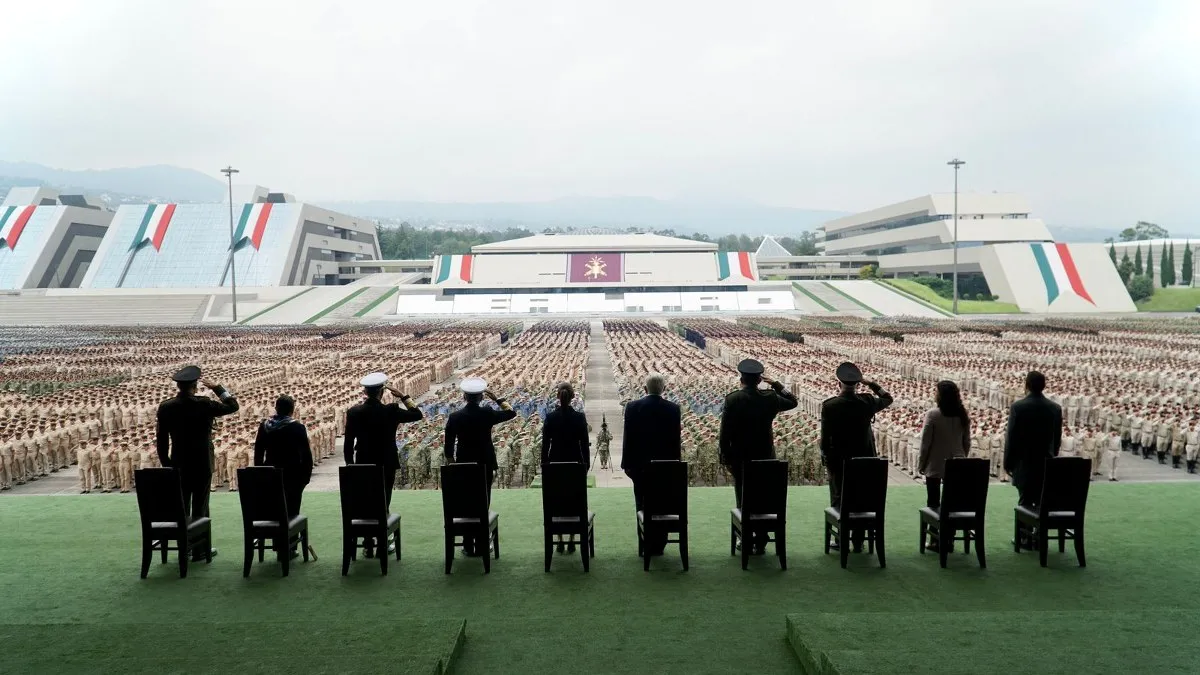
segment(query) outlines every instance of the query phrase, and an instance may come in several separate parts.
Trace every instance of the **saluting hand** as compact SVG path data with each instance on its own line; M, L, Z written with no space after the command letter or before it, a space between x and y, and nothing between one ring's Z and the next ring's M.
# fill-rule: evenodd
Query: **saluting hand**
M201 382L205 387L211 390L215 390L220 386L207 379L202 379Z

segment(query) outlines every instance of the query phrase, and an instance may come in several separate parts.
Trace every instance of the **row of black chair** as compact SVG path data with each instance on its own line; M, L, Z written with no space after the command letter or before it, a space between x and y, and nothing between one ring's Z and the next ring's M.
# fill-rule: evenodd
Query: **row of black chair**
M962 541L967 554L973 541L980 568L986 567L984 540L989 472L988 460L962 458L947 461L940 507L919 509L920 552L925 553L928 536L936 536L942 568L955 542ZM1083 524L1091 468L1085 458L1048 459L1040 508L1016 507L1014 544L1018 553L1024 541L1036 540L1042 567L1046 566L1051 531L1056 531L1061 553L1067 539L1073 540L1080 567L1085 566ZM401 516L387 510L383 472L374 465L352 465L339 468L343 539L342 574L347 574L360 549L378 555L382 574L388 574L388 542L401 560ZM852 539L857 546L862 539L885 568L886 460L860 457L845 463L841 505L824 509L824 553L836 539L842 568L847 566ZM284 576L288 575L290 554L298 544L306 562L309 558L308 522L303 514L288 518L281 475L272 467L250 467L238 470L244 529L244 576L249 576L255 550L263 561L268 540L279 555ZM164 564L169 550L179 551L180 576L186 576L189 554L211 550L211 519L186 519L177 475L173 469L141 469L137 475L143 537L142 578L147 574L153 550L160 550ZM490 509L484 468L477 464L452 464L441 468L445 547L445 573L451 573L455 547L480 555L485 574L500 554L499 515ZM746 570L753 550L772 542L782 569L786 569L787 462L761 459L746 465L742 506L731 510L730 553L735 556L740 542L742 568ZM551 463L543 469L543 529L546 572L550 571L555 545L579 545L585 572L595 554L595 515L587 507L586 468L579 463ZM688 512L687 463L678 461L654 461L647 470L644 509L636 513L638 551L646 571L652 556L647 541L679 544L682 568L688 570Z

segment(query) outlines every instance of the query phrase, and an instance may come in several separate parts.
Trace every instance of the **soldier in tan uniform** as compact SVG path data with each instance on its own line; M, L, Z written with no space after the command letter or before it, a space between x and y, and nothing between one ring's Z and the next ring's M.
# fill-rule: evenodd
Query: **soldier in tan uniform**
M130 448L128 443L122 443L118 456L118 467L119 487L120 493L129 493L133 485L133 452Z
M1186 444L1186 435L1187 429L1185 424L1182 419L1174 420L1172 426L1171 451L1172 469L1180 469Z
M92 448L86 445L79 448L78 453L78 459L81 493L86 494L91 492L92 486L98 483L96 472L98 468L93 466L92 461Z

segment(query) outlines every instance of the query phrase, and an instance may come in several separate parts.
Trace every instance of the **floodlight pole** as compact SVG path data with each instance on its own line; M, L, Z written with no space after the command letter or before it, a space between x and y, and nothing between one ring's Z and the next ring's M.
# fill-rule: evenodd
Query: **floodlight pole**
M234 210L232 188L232 175L240 171L230 166L228 166L220 171L227 176L228 184L229 206L230 245L229 256L229 267L231 276L232 298L232 323L237 324L236 277L236 273L234 255L236 243L234 240L235 233L234 228Z
M954 158L946 164L954 167L954 209L953 240L953 314L958 315L959 313L958 252L959 245L958 228L958 172L960 167L967 162Z

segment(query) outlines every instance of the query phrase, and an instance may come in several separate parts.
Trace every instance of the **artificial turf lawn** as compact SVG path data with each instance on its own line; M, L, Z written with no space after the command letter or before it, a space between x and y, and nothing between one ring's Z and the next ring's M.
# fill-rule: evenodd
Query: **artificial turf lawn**
M5 652L0 671L16 673L47 672L111 671L118 659L122 672L230 671L264 641L288 660L276 669L256 659L245 672L430 672L453 639L452 627L466 620L466 638L451 673L802 673L801 663L789 646L786 616L796 614L802 634L829 635L830 612L844 625L865 627L857 651L843 642L818 646L838 653L843 673L912 671L913 658L937 652L945 625L979 637L962 659L1001 663L1019 638L1026 653L1051 653L1058 643L1060 615L1036 614L1051 611L1081 617L1068 633L1084 674L1127 673L1137 649L1172 644L1171 660L1150 660L1139 673L1172 672L1172 663L1200 673L1200 658L1193 637L1200 600L1191 587L1198 553L1195 525L1200 489L1189 483L1094 485L1088 507L1088 568L1078 569L1073 553L1051 553L1050 569L1041 569L1034 553L1013 554L1010 544L1014 489L994 484L989 502L988 570L978 570L974 556L953 555L948 570L939 569L936 556L916 554L917 510L925 496L921 486L891 487L888 499L888 569L880 570L874 556L852 555L848 571L821 553L821 511L828 497L826 488L792 488L789 497L789 570L781 572L773 555L752 559L750 572L728 553L729 487L690 490L691 571L682 573L674 546L644 574L637 556L629 489L590 489L590 506L596 513L597 557L584 575L578 555L556 558L552 575L543 573L539 490L495 491L494 507L500 514L502 557L485 577L479 560L458 558L452 576L442 574L440 494L430 491L396 493L392 508L403 515L403 560L383 579L374 561L360 560L341 578L338 500L336 493L309 493L304 501L319 562L295 565L289 578L281 579L277 562L256 563L250 579L241 578L241 528L236 495L220 493L213 498L214 535L221 554L211 566L197 563L181 581L175 564L152 566L149 580L139 580L139 534L134 496L0 497L0 640ZM1152 616L1169 617L1170 630L1144 622ZM1027 658L1005 672L1031 672ZM913 630L923 621L932 622L930 631Z
M940 296L928 286L906 279L884 279L883 282L909 293L946 311L951 311L953 307L953 301ZM997 301L983 300L970 300L959 298L959 314L990 314L1021 313L1020 308L1015 304Z

